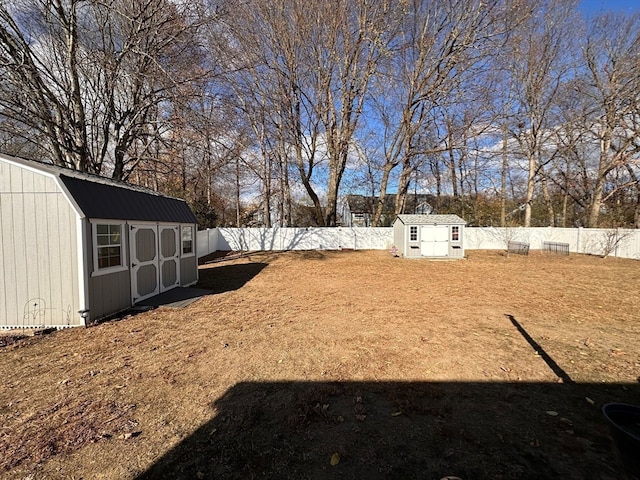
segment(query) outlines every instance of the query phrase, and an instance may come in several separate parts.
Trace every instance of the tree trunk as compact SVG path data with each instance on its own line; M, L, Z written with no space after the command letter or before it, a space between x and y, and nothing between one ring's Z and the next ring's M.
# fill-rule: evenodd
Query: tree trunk
M503 136L502 141L502 157L501 180L501 208L500 223L501 227L506 227L506 200L508 159L507 142L508 126L505 120L502 125L502 132Z
M396 165L391 163L386 163L383 168L382 176L380 186L380 191L378 199L376 203L376 207L372 223L372 226L376 227L380 225L381 220L384 208L386 196L386 192L389 180L390 174L393 169Z
M634 171L630 164L626 164L625 166L629 174L635 185L636 193L636 203L634 208L634 212L633 227L636 228L640 228L640 181Z
M271 203L270 199L271 195L271 156L267 152L263 151L263 218L264 216L263 225L266 228L271 228Z
M542 167L540 167L541 179L541 185L547 211L547 218L548 226L553 227L555 226L555 213L553 203L549 192L547 179Z
M526 200L525 205L525 212L524 227L530 227L531 225L532 208L531 205L535 189L535 181L536 163L534 155L530 154L529 157L529 172L527 180Z
M398 183L398 190L396 196L394 208L394 212L396 215L404 213L404 209L406 204L406 197L408 190L410 182L412 171L412 169L409 161L407 157L403 164L403 169L402 169Z
M239 158L236 158L235 165L236 169L235 174L235 185L236 189L235 193L236 199L235 197L236 215L236 227L240 227L241 214L240 209L240 198L241 194L240 189L240 163Z
M457 180L456 165L455 157L454 153L452 133L449 133L448 137L448 143L447 147L449 158L449 171L451 178L452 192L454 199L459 196Z

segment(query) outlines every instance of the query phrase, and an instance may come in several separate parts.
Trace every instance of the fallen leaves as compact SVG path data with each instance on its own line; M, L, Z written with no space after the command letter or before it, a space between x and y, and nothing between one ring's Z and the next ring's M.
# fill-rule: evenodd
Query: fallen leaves
M126 432L117 437L123 440L127 440L140 436L142 432L140 431L136 431L132 432Z
M330 464L333 466L335 466L339 464L340 462L340 456L337 452L333 454L332 455L330 459Z
M134 404L126 405L111 401L103 401L84 399L70 399L66 398L43 407L31 415L26 415L20 419L19 432L11 442L11 437L0 437L0 451L4 452L0 459L0 471L16 467L26 461L44 462L54 455L67 454L78 450L88 444L118 436L125 440L138 436L142 433L136 429L138 422L128 419L128 413L135 408ZM35 431L31 426L35 424L43 425Z

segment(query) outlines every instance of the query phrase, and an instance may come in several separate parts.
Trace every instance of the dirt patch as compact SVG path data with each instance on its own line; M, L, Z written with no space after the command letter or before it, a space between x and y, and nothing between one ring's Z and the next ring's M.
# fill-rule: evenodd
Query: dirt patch
M393 258L387 252L352 252L261 253L202 265L200 286L216 292L183 309L161 308L90 328L61 331L38 339L18 340L0 349L0 452L0 476L13 478L245 478L440 478L450 474L466 479L561 478L620 479L621 468L600 410L604 403L616 401L639 403L640 270L638 261L577 256L563 257L533 253L526 257L492 252L471 252L467 261L439 262Z

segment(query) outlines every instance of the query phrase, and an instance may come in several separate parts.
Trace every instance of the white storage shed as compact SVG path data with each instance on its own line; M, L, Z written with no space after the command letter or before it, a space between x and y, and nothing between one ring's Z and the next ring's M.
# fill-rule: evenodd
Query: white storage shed
M464 258L464 228L466 223L460 216L449 214L438 214L422 215L409 214L405 215L398 215L393 224L394 244L399 254L406 258Z

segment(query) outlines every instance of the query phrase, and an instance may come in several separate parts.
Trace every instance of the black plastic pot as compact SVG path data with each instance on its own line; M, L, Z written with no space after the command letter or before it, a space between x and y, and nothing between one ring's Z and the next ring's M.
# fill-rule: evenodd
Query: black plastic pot
M608 422L613 439L623 464L624 468L629 480L640 480L640 406L631 405L619 403L610 403L603 406L603 413Z

